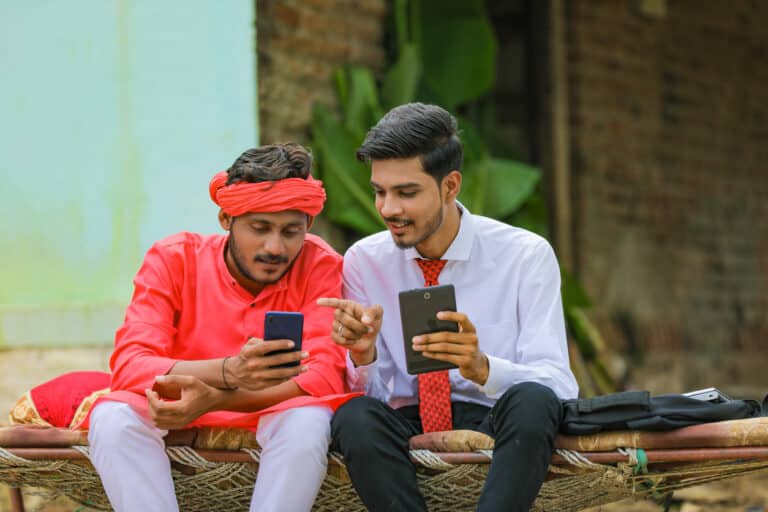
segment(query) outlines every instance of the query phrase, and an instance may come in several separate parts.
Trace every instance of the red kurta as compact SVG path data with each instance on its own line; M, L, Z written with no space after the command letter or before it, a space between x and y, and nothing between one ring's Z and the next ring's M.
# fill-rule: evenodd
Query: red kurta
M152 388L156 376L166 374L177 361L209 359L237 355L249 337L263 338L264 317L267 311L298 311L305 314L302 349L309 352L309 370L292 379L309 395L295 397L254 413L215 411L200 417L189 426L219 426L255 428L260 415L306 405L327 405L334 409L356 394L345 393L345 352L331 340L329 333L334 313L333 309L316 306L316 299L322 297L341 297L341 274L342 258L319 237L308 234L302 250L291 268L276 284L267 285L256 298L239 285L228 271L224 258L225 235L206 236L184 232L159 241L150 248L134 280L135 291L123 324L116 333L115 348L110 361L112 372L111 393L102 399L128 403L141 413L149 415L145 389ZM79 428L88 428L86 420Z

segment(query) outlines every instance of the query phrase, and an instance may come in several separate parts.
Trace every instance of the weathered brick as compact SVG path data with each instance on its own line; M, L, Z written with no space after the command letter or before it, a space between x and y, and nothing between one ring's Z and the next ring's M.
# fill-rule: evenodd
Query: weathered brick
M258 0L259 105L262 141L292 140L308 143L308 126L315 101L331 105L336 104L331 77L333 72L343 66L353 64L366 65L378 71L384 63L384 53L381 42L387 5L386 0L281 0Z
M595 316L612 341L638 357L640 366L659 362L648 355L661 350L682 368L672 388L719 384L684 368L688 356L705 352L719 356L698 358L693 368L701 374L733 379L728 385L751 386L755 381L738 367L754 361L740 355L761 346L768 328L768 200L768 151L764 142L768 136L768 30L768 2L676 0L667 2L667 15L656 20L640 16L632 0L579 0L568 2L567 34L572 141L577 272L596 301ZM711 366L735 355L728 371L715 371ZM761 350L753 355L763 366L768 358ZM646 376L653 374L653 367L639 370Z

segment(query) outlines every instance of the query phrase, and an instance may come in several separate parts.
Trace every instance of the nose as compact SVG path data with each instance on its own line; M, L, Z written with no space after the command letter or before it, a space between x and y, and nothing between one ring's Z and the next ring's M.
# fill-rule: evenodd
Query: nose
M282 238L279 233L271 233L266 239L264 244L264 248L267 253L274 255L282 255L284 252L285 246Z
M391 217L395 217L402 214L402 209L400 203L391 193L379 198L379 211L382 217L387 218Z

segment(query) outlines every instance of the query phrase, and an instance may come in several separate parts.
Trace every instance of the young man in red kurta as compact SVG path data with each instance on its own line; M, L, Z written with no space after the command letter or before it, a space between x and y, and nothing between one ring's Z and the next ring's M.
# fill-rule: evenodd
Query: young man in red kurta
M217 174L210 183L210 196L220 208L219 221L228 234L207 236L185 232L160 240L151 247L134 281L135 289L124 323L117 332L112 361L112 392L96 404L88 421L92 461L100 475L111 504L117 511L178 511L163 439L168 430L198 426L227 426L253 429L263 451L250 510L310 510L325 474L330 420L334 409L350 397L344 390L345 353L328 336L334 312L316 305L316 298L341 295L341 257L319 238L306 232L321 209L326 196L321 183L310 176L311 156L300 145L286 144L251 149L239 157L229 170ZM269 355L273 351L291 348L291 340L263 341L264 316L267 311L297 311L304 314L303 350ZM296 360L300 366L275 367Z

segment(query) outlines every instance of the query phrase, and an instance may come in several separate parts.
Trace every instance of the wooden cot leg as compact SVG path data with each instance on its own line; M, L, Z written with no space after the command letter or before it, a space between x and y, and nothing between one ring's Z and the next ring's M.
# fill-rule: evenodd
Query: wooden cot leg
M21 488L13 487L9 487L9 492L12 512L24 512L24 508L23 497L22 493Z

